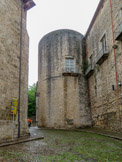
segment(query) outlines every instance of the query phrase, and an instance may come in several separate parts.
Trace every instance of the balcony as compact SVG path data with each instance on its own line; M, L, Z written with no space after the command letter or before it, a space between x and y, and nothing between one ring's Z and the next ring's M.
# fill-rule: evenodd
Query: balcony
M107 46L105 47L99 51L99 52L96 58L96 64L97 64L101 65L104 61L105 60L106 60L109 54L109 51Z
M62 75L65 76L75 76L76 77L80 75L80 73L78 69L70 68L64 68L62 71Z
M122 21L116 29L114 33L114 36L115 40L122 41Z
M85 72L85 76L88 77L89 77L93 74L94 70L94 64L89 64L87 70Z

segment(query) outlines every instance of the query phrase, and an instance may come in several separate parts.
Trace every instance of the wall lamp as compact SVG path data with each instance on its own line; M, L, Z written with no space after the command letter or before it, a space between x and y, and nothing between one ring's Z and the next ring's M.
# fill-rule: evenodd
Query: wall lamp
M119 81L118 84L119 87L121 87L122 85L121 81Z
M119 47L116 45L111 46L115 49L117 49Z
M118 84L119 87L121 87L122 85L121 81L119 81ZM112 90L115 90L115 85L112 85Z
M24 4L24 9L27 10L28 10L35 6L35 2L34 4L33 0L23 0Z

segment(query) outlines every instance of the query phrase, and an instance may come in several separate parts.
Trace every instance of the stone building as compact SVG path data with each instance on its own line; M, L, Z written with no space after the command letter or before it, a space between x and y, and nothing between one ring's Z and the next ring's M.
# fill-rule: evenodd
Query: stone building
M0 141L4 139L11 139L12 133L12 115L10 114L11 110L11 106L12 98L14 98L18 99L19 97L19 84L21 89L20 100L20 127L21 125L20 135L26 135L28 132L27 124L26 120L27 116L27 104L28 98L27 98L28 76L28 49L29 41L28 34L26 28L26 11L32 7L33 5L34 7L34 2L29 0L0 0ZM14 134L13 132L14 137L17 137L18 131L18 114L17 114L14 119L15 126L14 129ZM19 72L20 62L20 50L21 52L21 80L19 83L19 76L20 70ZM19 26L22 25L21 27ZM22 42L21 40L22 37Z
M37 90L38 94L38 115L37 117L39 126L59 128L68 128L88 126L92 125L94 127L98 127L98 128L116 131L122 131L122 59L122 5L121 0L100 0L99 4L87 31L85 37L85 42L87 46L83 47L83 36L79 33L69 30L59 30L48 34L40 41L39 46L39 61L38 86ZM85 69L85 78L83 72L83 66Z
M69 30L63 29L65 30L58 30L50 33L43 37L39 44L38 66L39 64L38 71L38 86L37 90L38 96L38 126L42 127L55 128L77 128L82 127L91 126L90 112L88 106L88 98L87 85L83 71L82 67L83 51L83 35L75 31Z
M122 0L101 0L96 11L89 27L86 34L86 56L88 63L88 67L85 73L88 80L89 95L91 114L93 122L93 126L105 129L118 131L122 129Z

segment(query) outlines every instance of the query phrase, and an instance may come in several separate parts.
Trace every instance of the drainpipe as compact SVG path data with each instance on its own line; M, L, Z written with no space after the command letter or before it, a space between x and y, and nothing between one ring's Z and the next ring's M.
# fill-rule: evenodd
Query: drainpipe
M92 123L92 112L91 99L90 92L90 88L89 77L87 82L88 86L88 102L90 110L90 115L91 121ZM86 58L85 58L88 62L88 42L87 44L88 41L86 37Z
M117 101L118 111L118 115L117 116L120 123L120 110L119 97L118 83L117 73L117 69L116 58L116 53L115 49L113 49L114 51L114 57L115 69L116 83L116 91ZM112 40L113 46L115 41L114 36L114 31L113 18L112 5L112 0L110 0L110 4L111 18L112 32Z
M20 0L21 2L21 7L20 22L20 49L19 64L19 91L18 106L18 139L20 136L20 108L21 94L21 68L22 54L22 28L23 24L22 20L23 14L22 15L23 11L23 2L24 1Z

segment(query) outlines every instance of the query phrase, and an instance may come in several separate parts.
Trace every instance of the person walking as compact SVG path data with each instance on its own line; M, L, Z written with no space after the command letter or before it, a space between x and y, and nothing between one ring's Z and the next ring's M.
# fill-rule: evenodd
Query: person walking
M30 129L32 121L31 119L27 119L28 123L28 126Z

